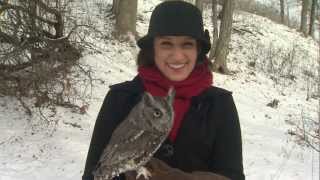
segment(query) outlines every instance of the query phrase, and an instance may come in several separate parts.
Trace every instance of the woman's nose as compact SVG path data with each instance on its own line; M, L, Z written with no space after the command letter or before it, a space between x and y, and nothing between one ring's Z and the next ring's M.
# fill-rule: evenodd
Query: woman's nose
M173 59L176 60L183 60L184 58L184 54L182 49L180 48L174 48L172 54Z

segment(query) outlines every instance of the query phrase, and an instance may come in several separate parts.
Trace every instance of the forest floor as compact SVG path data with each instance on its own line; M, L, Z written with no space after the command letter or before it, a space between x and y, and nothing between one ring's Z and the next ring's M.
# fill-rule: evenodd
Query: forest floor
M251 180L310 180L319 179L319 154L310 147L306 146L291 132L300 132L296 130L302 128L311 133L315 130L311 123L317 120L318 101L316 85L318 48L316 42L309 38L305 38L298 32L259 16L237 11L234 18L234 26L228 59L228 66L233 75L223 75L214 73L214 85L232 91L239 114L242 131L244 164L246 179ZM35 111L32 116L26 115L19 102L14 97L0 97L0 180L72 180L81 179L92 132L97 114L110 85L132 79L136 74L135 60L139 49L132 40L128 42L121 42L110 37L96 38L91 36L100 53L87 53L79 60L90 68L94 81L90 93L89 106L84 114L74 112L70 109L57 107L55 116L49 117L46 123L35 107L31 110ZM141 35L145 34L151 10L160 0L149 1L143 0L139 6L138 30ZM97 15L93 15L96 21L104 27L106 34L111 34L113 26L113 21ZM206 28L212 31L211 19L208 12L204 12ZM78 89L84 89L80 85ZM27 100L30 104L33 100Z

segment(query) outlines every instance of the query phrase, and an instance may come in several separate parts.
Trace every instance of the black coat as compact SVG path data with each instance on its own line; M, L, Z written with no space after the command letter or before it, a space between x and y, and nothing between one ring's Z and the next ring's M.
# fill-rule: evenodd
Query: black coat
M156 157L164 161L173 167L178 168L187 172L198 171L209 171L220 174L235 180L244 180L242 157L242 146L241 133L237 111L230 91L215 87L210 87L198 96L192 98L190 108L185 115L177 136L175 142L166 141L155 154ZM142 82L137 76L134 80L118 84L111 86L109 91L104 101L96 121L90 145L83 177L82 180L93 180L92 172L104 148L108 142L113 131L122 120L124 120L133 106L138 103L144 90ZM124 178L120 175L120 179Z

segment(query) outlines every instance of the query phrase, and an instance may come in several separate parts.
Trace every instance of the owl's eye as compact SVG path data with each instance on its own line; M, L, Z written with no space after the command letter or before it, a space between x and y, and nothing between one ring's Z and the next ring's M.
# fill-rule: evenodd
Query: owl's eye
M153 116L157 118L160 118L162 116L162 112L158 109L154 109Z

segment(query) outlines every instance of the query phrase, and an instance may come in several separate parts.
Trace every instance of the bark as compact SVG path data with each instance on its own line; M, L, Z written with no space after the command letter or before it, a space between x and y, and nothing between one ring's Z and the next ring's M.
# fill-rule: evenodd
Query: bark
M309 0L303 0L302 3L301 19L300 30L306 37L308 33L307 30L307 20L308 14L309 4Z
M218 11L217 7L218 3L217 0L212 0L212 18L213 30L212 35L213 33L212 43L212 47L209 55L209 59L213 59L215 54L216 45L218 38Z
M284 4L284 0L280 0L280 9L281 23L284 24L285 24L285 17L284 8L285 10Z
M137 9L137 4L138 6L137 0L120 0L119 5L119 13L116 17L116 34L119 36L123 35L127 35L130 31L133 35L136 35L136 29Z
M317 140L315 142L318 140L318 145L314 149L318 151L318 157L320 160L320 142L319 144L320 138L320 98L318 98L318 106L317 110L318 116L317 122L318 124L316 129L317 131L317 135L316 133ZM318 46L317 63L317 81L317 96L320 97L320 40L318 40ZM312 1L314 2L312 3L317 2L315 3L317 7L315 7L319 10L320 7L317 1ZM320 21L320 16L316 16L317 20ZM320 28L319 26L317 30L320 31Z
M318 88L317 86L318 90L318 96L320 97L320 41L318 41ZM320 98L318 100L318 138L320 138ZM320 158L320 143L318 143L318 151L319 149L318 155L319 160ZM318 18L319 22L320 20L320 15Z
M225 0L223 5L222 12L222 18L220 28L219 38L217 44L215 52L215 60L213 64L213 69L214 71L226 74L230 73L227 67L227 56L229 52L229 43L231 39L232 25L233 17L233 13L235 4L234 0Z
M290 26L290 16L289 9L288 0L286 0L286 3L287 7L286 5L287 19L287 26L291 27Z
M117 16L119 13L119 4L120 0L113 0L112 9L112 13Z
M309 32L307 33L311 36L314 36L314 27L315 23L316 9L317 0L312 0L312 2L310 16Z
M196 0L196 5L203 15L203 0Z

